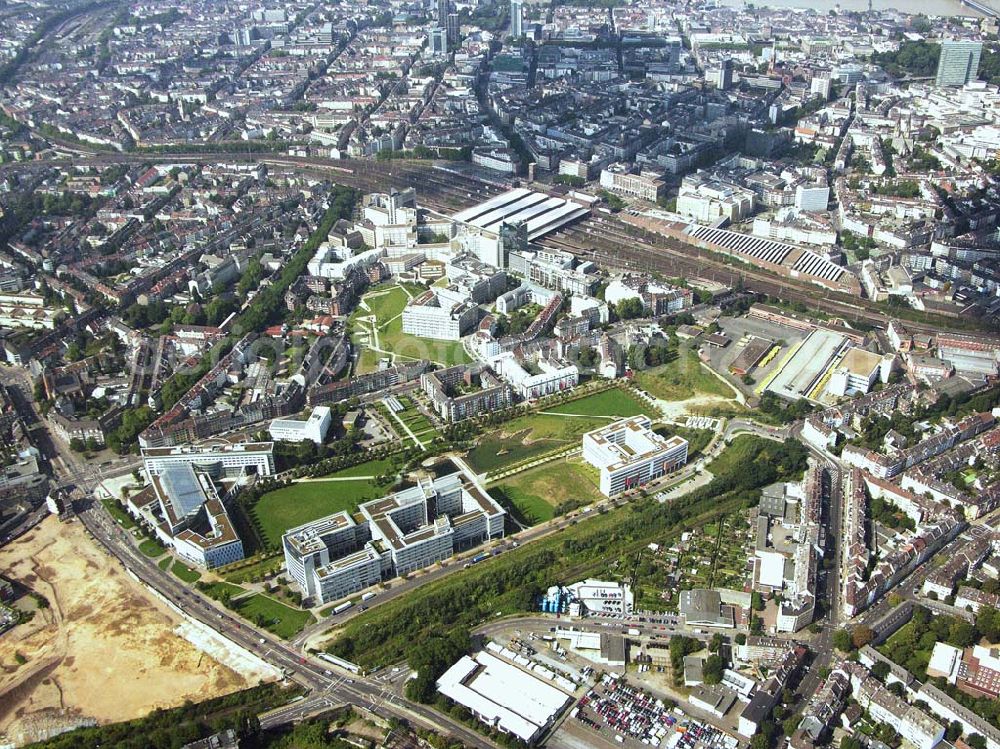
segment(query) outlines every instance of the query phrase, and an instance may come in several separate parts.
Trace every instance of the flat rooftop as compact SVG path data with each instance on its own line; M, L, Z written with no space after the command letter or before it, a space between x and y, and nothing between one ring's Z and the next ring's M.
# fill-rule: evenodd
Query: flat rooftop
M795 400L809 395L821 375L826 371L833 359L845 346L847 339L840 334L825 330L819 329L811 332L768 385L767 390L781 396Z
M572 201L550 196L524 188L515 188L477 205L461 211L453 215L453 219L497 234L502 224L525 222L529 240L535 239L568 223L589 214L589 209Z
M243 443L229 444L218 444L195 446L190 445L167 447L142 448L142 458L171 457L177 457L187 455L206 455L232 453L268 453L273 451L273 442L262 442Z
M677 436L666 439L652 430L649 418L644 416L637 416L626 419L622 419L586 433L583 437L584 443L598 449L601 454L601 468L613 471L634 461L640 460L685 445L686 441Z
M567 694L513 665L485 652L479 652L474 657L464 656L441 676L437 683L440 692L473 711L485 721L498 724L502 729L529 742L538 731L551 723L571 698Z

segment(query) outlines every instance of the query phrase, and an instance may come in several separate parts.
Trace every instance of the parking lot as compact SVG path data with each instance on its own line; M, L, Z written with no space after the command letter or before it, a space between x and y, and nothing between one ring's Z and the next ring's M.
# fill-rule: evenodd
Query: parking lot
M719 320L723 332L731 338L732 342L728 347L722 349L707 347L712 368L724 374L728 381L739 387L745 392L752 392L753 388L742 383L741 379L729 373L729 367L743 349L741 342L745 343L749 336L766 338L781 346L781 350L763 368L755 368L751 374L754 380L759 383L763 381L776 370L792 347L805 339L806 333L797 329L763 320L745 317L735 318L724 317Z
M600 682L581 699L570 716L584 727L621 746L693 749L704 747L710 749L735 749L738 745L737 739L717 729L690 718L677 707L669 706L649 693L630 685L616 675L605 675Z

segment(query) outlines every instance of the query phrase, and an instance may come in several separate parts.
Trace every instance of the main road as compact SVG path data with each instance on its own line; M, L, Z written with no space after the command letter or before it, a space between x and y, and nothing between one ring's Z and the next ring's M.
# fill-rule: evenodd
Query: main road
M186 615L257 655L266 662L309 691L306 697L266 716L264 723L270 726L297 720L323 712L332 706L347 703L366 708L386 717L394 716L438 732L448 732L467 746L493 749L493 742L447 716L400 697L376 680L354 675L299 652L270 634L234 617L229 611L196 593L137 550L129 535L117 525L99 502L86 498L81 501L79 517L93 538L142 582Z

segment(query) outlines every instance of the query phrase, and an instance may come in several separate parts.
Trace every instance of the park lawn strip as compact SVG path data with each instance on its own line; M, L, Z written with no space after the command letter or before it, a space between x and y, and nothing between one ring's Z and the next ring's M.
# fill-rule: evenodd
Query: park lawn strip
M292 608L274 599L262 594L255 594L239 600L233 606L243 617L266 629L282 639L290 639L300 632L303 628L315 620L310 612Z
M420 338L404 333L402 329L402 312L410 298L401 286L393 284L375 287L363 296L363 302L369 307L367 311L360 305L352 313L349 319L352 340L363 348L358 372L375 371L379 358L391 354L403 360L429 359L447 366L471 362L461 342ZM427 289L417 285L409 285L410 293L415 297ZM375 324L376 331L372 331L369 322L358 319L372 315L376 317ZM387 354L368 350L375 342L376 332L379 348ZM366 335L369 339L368 346L363 342Z
M166 550L159 542L151 538L145 538L139 545L139 551L146 556L152 558L157 558L164 554Z
M212 598L221 601L227 593L229 598L233 599L248 592L246 588L223 581L218 581L210 583L199 582L196 587L199 591Z
M630 569L636 554L651 542L670 543L686 530L758 502L760 488L780 480L798 479L806 466L807 451L794 439L781 444L755 437L756 442L742 451L755 460L721 476L712 465L713 481L664 505L648 497L607 512L593 513L576 524L450 576L432 582L355 617L338 630L329 652L367 668L397 663L432 638L443 637L462 629L471 629L497 616L536 610L538 597L553 584L570 584L594 574L609 574L609 559L622 569Z
M502 484L489 491L504 507L513 512L519 521L527 525L536 525L552 519L555 515L555 507L545 499L522 488L508 484Z
M735 399L735 393L731 388L702 366L696 352L690 346L680 346L676 359L664 365L635 373L635 381L642 388L655 397L664 400L686 400L699 395L706 396L714 396L725 399Z
M226 581L233 584L239 584L249 582L256 582L284 568L284 557L279 551L270 555L246 565L242 565L235 569L222 573Z
M189 584L195 584L201 577L201 573L194 569L187 567L181 560L175 560L171 567L171 571L176 577Z
M470 451L468 458L473 469L480 473L491 472L571 447L580 447L582 434L608 424L610 420L605 416L575 416L553 413L535 413L516 418L504 424L497 430L481 438L477 446Z
M168 570L172 562L172 557L166 556L158 562L158 566L161 570L166 571Z
M368 348L362 348L359 357L356 368L356 374L369 374L377 371L379 367L379 362L383 355Z

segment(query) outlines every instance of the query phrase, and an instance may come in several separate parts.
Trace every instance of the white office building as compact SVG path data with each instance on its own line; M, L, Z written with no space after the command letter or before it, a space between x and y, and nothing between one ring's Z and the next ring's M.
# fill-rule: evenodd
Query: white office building
M366 524L359 524L346 512L338 512L310 523L290 529L282 538L286 569L290 577L298 583L304 595L318 603L324 603L341 598L378 583L389 571L391 562L384 550L370 541L370 534Z
M127 505L130 513L149 524L161 542L174 548L179 557L192 564L210 569L239 561L244 558L242 542L236 532L210 475L190 464L167 466L158 474L151 476L151 485L128 500Z
M415 486L359 506L359 512L368 522L372 538L384 544L391 557L395 574L406 574L449 557L458 549L474 546L494 538L502 537L505 511L487 494L472 483L464 484L457 472L431 481L421 481Z
M610 497L649 482L681 467L687 463L688 442L677 436L666 439L651 430L651 420L645 416L637 416L626 419L622 419L583 435L583 458L600 471L600 486L602 493Z
M427 291L409 302L404 309L402 315L402 328L404 333L420 337L444 340L458 340L478 321L478 308L468 300L449 293L447 289Z
M159 474L168 467L180 465L193 465L210 472L214 476L236 477L248 473L255 473L260 476L269 476L275 473L272 442L255 442L257 443L215 444L196 446L183 446L143 448L141 452L147 474L151 477Z
M677 213L703 223L712 223L724 218L733 223L737 223L750 216L755 208L755 195L751 190L732 184L720 182L701 173L685 176L678 194L676 208Z
M826 211L829 201L830 189L828 185L820 184L801 184L796 187L795 196L795 208L802 211Z
M308 440L312 441L318 445L323 444L332 421L332 413L330 408L325 406L316 406L307 419L275 419L270 422L269 433L272 439L276 441L302 442Z
M880 355L855 347L850 347L834 369L827 384L827 389L832 395L841 396L868 393L877 381L883 366L883 359Z

